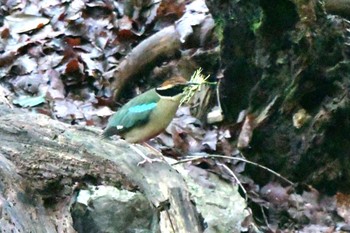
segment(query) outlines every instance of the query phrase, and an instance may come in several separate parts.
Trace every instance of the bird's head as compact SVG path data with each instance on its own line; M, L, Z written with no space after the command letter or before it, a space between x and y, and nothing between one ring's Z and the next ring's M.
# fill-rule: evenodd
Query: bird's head
M158 88L157 86L156 91L160 96L165 97L174 97L184 93L185 88L189 85L191 85L191 83L188 83L187 80L180 76L177 76L163 82Z

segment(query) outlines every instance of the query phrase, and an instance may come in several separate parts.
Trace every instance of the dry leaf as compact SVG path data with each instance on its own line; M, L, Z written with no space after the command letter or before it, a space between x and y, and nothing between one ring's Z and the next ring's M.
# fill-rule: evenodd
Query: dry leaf
M176 29L177 31L180 35L180 40L183 44L186 40L193 32L192 26L195 26L200 24L204 21L206 17L209 12L209 10L206 5L204 0L196 0L186 6L186 10L184 15L176 23Z
M348 194L341 193L337 193L336 195L337 205L336 209L339 216L341 216L347 224L350 224L350 195Z
M5 17L5 19L9 25L10 27L10 31L14 33L22 33L41 28L45 25L49 23L50 20L44 17L32 15L24 14L17 14L13 15L10 15Z
M254 123L254 117L250 115L247 115L238 138L237 147L240 148L244 148L248 147L250 142L253 135Z

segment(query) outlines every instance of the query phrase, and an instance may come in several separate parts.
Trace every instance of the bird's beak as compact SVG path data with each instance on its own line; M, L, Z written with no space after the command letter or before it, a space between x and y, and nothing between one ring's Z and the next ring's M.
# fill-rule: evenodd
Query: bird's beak
M184 84L189 86L190 85L200 85L200 83L188 82L186 83Z

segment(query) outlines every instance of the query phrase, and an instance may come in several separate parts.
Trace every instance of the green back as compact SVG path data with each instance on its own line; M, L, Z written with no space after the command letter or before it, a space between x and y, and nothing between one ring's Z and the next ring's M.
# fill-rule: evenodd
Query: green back
M103 134L107 137L117 133L122 133L122 132L131 128L137 126L144 124L148 121L150 115L160 98L156 92L154 88L136 97L131 100L123 106L115 113L110 117L106 128ZM116 126L123 126L123 129L117 129Z

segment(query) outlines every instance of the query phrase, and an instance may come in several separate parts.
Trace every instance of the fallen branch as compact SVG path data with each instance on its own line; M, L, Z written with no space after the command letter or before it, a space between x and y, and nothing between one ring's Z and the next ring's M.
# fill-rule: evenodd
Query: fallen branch
M114 94L113 96L115 100L118 99L125 85L130 79L136 75L141 73L148 67L153 65L154 67L156 61L163 57L172 57L180 49L181 43L177 32L174 26L170 26L165 28L144 40L131 51L122 61L118 67L114 75L115 79L111 84L112 89Z
M191 161L199 160L207 158L218 158L234 160L245 162L266 170L271 173L283 180L290 185L294 185L294 183L281 175L278 173L274 171L269 168L254 162L248 160L243 158L234 157L221 155L208 154L204 154L202 155L186 156L185 158L176 162L171 165L173 166L178 164L185 163Z
M350 19L350 1L346 0L326 0L324 1L325 5L325 8L327 12L328 13L342 16L343 17Z

